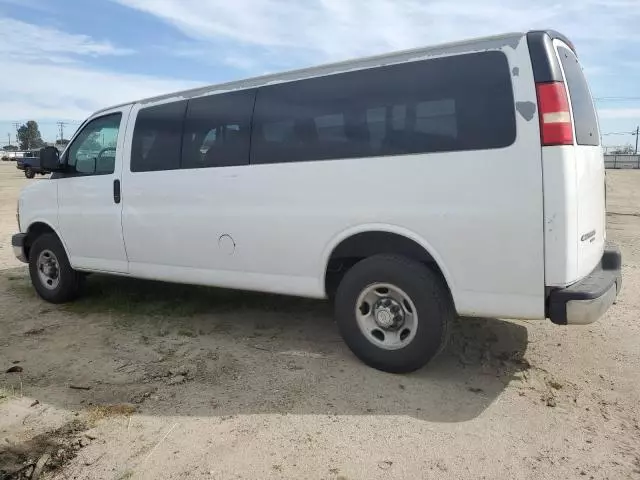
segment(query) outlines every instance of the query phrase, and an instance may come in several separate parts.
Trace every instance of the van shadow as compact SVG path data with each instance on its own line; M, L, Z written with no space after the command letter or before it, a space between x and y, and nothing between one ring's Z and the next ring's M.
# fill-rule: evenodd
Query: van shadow
M385 374L365 366L344 346L332 317L332 308L328 302L94 275L89 278L86 295L75 303L57 307L36 299L23 268L0 275L0 298L5 311L0 317L0 329L9 332L0 342L0 368L18 361L24 369L21 379L25 394L70 410L104 404L135 403L145 415L221 416L254 414L403 415L435 422L463 422L479 416L503 391L517 372L529 368L524 356L528 340L525 326L493 319L460 319L453 324L451 340L445 352L423 369L408 375ZM17 381L14 375L0 373L0 381L6 385Z

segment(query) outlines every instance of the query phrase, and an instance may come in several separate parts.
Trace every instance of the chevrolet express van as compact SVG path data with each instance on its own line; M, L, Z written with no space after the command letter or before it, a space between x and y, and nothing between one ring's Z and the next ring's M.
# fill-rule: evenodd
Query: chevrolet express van
M37 294L51 303L67 302L77 296L87 272L334 300L337 325L350 349L367 364L389 372L409 372L426 364L444 345L448 325L455 315L525 319L548 319L557 324L585 324L595 321L612 305L621 287L621 255L605 242L605 172L596 111L576 51L569 40L554 31L530 31L417 49L201 88L119 105L96 112L82 124L61 156L52 148L42 149L42 163L53 175L29 186L21 192L18 208L20 233L11 239L17 257L28 264Z

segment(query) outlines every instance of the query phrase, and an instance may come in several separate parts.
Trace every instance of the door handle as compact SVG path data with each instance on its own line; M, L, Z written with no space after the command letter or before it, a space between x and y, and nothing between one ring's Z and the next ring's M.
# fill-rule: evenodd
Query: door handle
M120 181L119 179L115 179L113 183L113 197L115 204L119 204L121 200L121 190Z

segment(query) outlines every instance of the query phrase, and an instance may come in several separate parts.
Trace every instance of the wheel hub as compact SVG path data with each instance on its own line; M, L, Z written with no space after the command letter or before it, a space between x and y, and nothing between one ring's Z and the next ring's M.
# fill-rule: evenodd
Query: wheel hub
M57 275L57 269L55 263L51 261L48 261L43 267L43 273L48 277L54 279Z
M402 307L399 302L392 298L388 297L385 297L378 300L373 307L373 316L376 323L380 328L387 330L398 329L404 324L404 313Z
M59 281L60 271L57 259L51 250L43 250L38 257L37 264L38 275L43 286L50 290L57 288Z

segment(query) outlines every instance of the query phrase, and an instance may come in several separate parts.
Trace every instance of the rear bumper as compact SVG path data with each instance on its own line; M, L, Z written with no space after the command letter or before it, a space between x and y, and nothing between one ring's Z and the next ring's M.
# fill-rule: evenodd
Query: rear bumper
M12 247L16 258L22 262L27 263L28 261L24 248L27 235L23 233L19 233L12 236Z
M612 245L607 245L600 263L590 274L578 282L568 287L551 291L548 301L548 316L552 322L560 325L589 324L599 319L615 301L622 285L621 266L621 254L619 249Z

